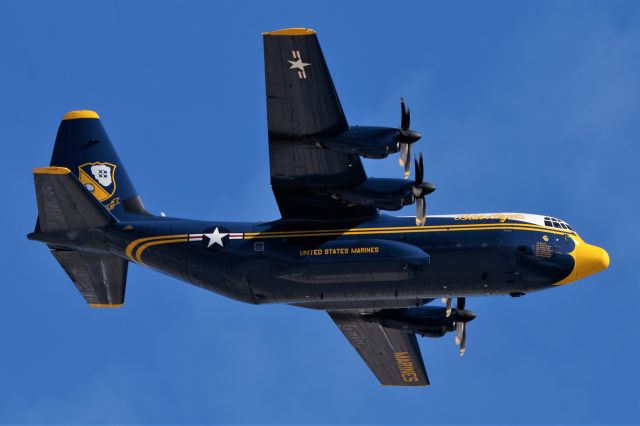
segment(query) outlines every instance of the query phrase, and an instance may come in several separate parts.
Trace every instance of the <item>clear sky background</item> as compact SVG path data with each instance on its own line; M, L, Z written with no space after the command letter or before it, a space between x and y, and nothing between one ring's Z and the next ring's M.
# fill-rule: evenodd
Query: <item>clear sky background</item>
M0 151L3 237L0 252L2 307L0 311L0 423L640 423L638 291L640 82L640 1L349 2L300 1L284 2L37 2L0 0ZM610 270L575 284L522 297L470 298L466 305L479 315L469 327L467 355L459 359L452 335L419 341L433 386L424 389L382 388L325 313L286 306L251 306L229 300L136 266L130 267L125 308L117 310L90 310L44 245L25 240L37 220L31 168L48 164L59 120L69 109L96 109L148 209L173 216L222 220L269 220L279 216L270 190L261 32L295 26L315 28L350 124L398 125L400 96L405 96L412 110L412 127L425 135L417 146L425 155L427 178L439 187L429 199L430 214L512 211L549 214L567 220L586 241L606 247L612 258ZM365 163L370 176L401 177L396 157Z

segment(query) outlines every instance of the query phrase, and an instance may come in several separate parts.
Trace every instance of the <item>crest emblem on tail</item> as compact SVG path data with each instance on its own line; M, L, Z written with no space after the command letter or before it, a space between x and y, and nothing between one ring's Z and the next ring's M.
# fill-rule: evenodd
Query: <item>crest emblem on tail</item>
M102 202L107 200L113 196L116 190L115 170L117 166L111 163L105 162L84 163L78 167L78 176L80 181L98 200Z

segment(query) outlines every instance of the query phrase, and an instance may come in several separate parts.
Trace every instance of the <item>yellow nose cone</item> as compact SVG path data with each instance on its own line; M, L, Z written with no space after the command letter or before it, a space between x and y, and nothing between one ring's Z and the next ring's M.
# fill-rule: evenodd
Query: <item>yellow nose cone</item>
M576 279L580 279L599 272L608 268L610 261L608 253L602 248L582 242L577 244L574 254L576 263L575 268Z
M608 253L603 249L597 246L586 243L579 236L571 236L575 244L575 248L570 254L574 259L574 267L570 274L562 280L554 284L557 285L562 285L570 283L602 271L608 268L610 263L610 259Z

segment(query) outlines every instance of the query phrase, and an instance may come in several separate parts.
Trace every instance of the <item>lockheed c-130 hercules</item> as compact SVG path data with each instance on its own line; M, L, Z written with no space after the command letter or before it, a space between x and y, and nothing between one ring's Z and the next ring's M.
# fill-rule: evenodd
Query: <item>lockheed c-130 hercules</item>
M410 128L410 115L402 100L400 128L348 126L314 30L293 28L263 34L265 65L271 184L282 218L270 222L250 223L188 220L152 215L144 206L95 111L81 110L67 113L60 125L49 167L34 169L38 211L36 230L27 237L45 243L91 307L115 307L123 305L128 262L142 265L239 301L254 304L281 303L326 311L383 385L424 386L429 382L415 334L436 338L453 331L461 354L465 352L466 326L476 315L465 308L465 297L485 295L520 295L569 283L608 268L608 252L585 242L567 223L550 216L516 213L467 214L427 216L425 199L436 187L426 181L422 155L412 161L411 151L420 134ZM405 175L399 179L367 177L360 158L384 158L397 152ZM412 203L416 205L416 217L393 217L379 210L397 210ZM424 306L438 297L444 299L444 306ZM409 179L411 163L415 163L413 179Z

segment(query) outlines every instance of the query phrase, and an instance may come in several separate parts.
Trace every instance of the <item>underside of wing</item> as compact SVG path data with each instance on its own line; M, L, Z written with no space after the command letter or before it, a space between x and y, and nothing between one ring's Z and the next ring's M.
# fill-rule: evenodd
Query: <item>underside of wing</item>
M373 215L377 210L369 206L349 205L338 200L327 190L333 188L353 188L363 183L367 178L359 156L354 153L333 151L323 148L314 138L336 136L348 130L348 125L315 32L307 29L288 29L263 34L264 46L271 182L278 205L283 218L326 219L356 219Z
M374 318L357 313L330 311L329 314L341 331L358 352L368 366L376 376L382 385L401 386L429 386L429 381L422 358L415 334L386 327Z
M263 34L264 46L269 133L289 136L294 138L316 134L344 132L348 126L315 32L309 29L290 29L271 32Z

